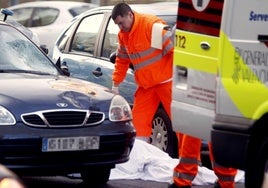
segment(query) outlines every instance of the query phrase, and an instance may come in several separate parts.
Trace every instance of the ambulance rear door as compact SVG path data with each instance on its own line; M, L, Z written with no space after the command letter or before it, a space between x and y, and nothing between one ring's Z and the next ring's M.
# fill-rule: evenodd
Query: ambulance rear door
M210 132L213 120L215 116L216 104L216 82L219 63L219 58L220 32L224 0L180 0L179 4L177 22L177 26L175 38L174 61L172 101L172 122L174 130L202 138L203 139L210 140Z

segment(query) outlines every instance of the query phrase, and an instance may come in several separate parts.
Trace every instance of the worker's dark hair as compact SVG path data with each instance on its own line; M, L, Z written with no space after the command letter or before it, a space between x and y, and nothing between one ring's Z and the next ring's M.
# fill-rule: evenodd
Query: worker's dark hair
M118 16L122 16L122 17L126 15L127 15L127 14L129 11L132 12L132 10L129 5L123 2L119 2L121 3L116 4L113 9L112 12L111 16L114 21L117 17Z

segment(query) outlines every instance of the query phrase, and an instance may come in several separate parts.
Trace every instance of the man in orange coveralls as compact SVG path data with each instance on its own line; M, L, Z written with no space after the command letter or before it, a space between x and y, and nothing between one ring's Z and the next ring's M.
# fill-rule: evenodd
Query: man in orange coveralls
M171 102L172 73L173 51L174 47L173 42L173 33L168 29L166 29L165 21L153 15L141 14L133 11L128 4L122 2L115 5L112 11L112 18L114 23L118 25L120 30L118 34L119 45L117 50L117 54L115 64L115 69L112 76L113 84L112 88L113 92L118 93L118 89L119 85L123 80L131 62L133 66L135 74L135 80L138 87L135 93L132 114L133 112L133 123L136 129L137 138L148 142L151 134L151 123L154 115L161 101L169 117L171 117L171 112L170 108Z
M170 188L175 188L179 187L183 188L190 188L194 179L198 172L198 165L201 164L200 156L201 140L198 138L190 136L185 134L177 133L180 140L179 147L179 151L180 161L178 165L174 168L174 172L173 176L174 184L171 185ZM212 167L214 171L218 178L217 182L215 184L214 188L235 188L235 176L237 172L237 169L223 167L215 163L212 153L212 147L210 142L209 144L210 158L212 163Z

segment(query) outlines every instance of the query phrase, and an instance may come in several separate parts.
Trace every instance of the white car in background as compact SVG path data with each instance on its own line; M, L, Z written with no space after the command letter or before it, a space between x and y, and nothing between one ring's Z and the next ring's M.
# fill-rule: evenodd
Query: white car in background
M32 31L37 34L42 45L46 45L48 49L48 55L50 56L55 42L58 36L61 32L64 27L76 16L85 11L98 6L98 5L90 3L70 1L36 1L32 2L21 3L13 6L7 7L14 12L13 16L9 18L14 20L18 22Z

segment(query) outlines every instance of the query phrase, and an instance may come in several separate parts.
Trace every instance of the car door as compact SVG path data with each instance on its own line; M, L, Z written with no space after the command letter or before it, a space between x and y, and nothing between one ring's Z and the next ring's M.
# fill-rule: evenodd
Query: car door
M111 53L116 51L118 42L117 43L117 38L118 28L110 18L110 14L101 12L102 13L92 14L83 18L77 25L76 27L71 27L69 32L70 34L69 41L64 48L66 49L62 51L61 58L61 63L67 65L70 72L71 76L96 83L100 84L109 88L111 88L112 80L112 75L114 68L114 64L110 62L109 58ZM129 103L133 104L133 95L136 89L136 87L133 74L131 68L127 74L126 78L120 86L120 94L124 96L128 101Z

